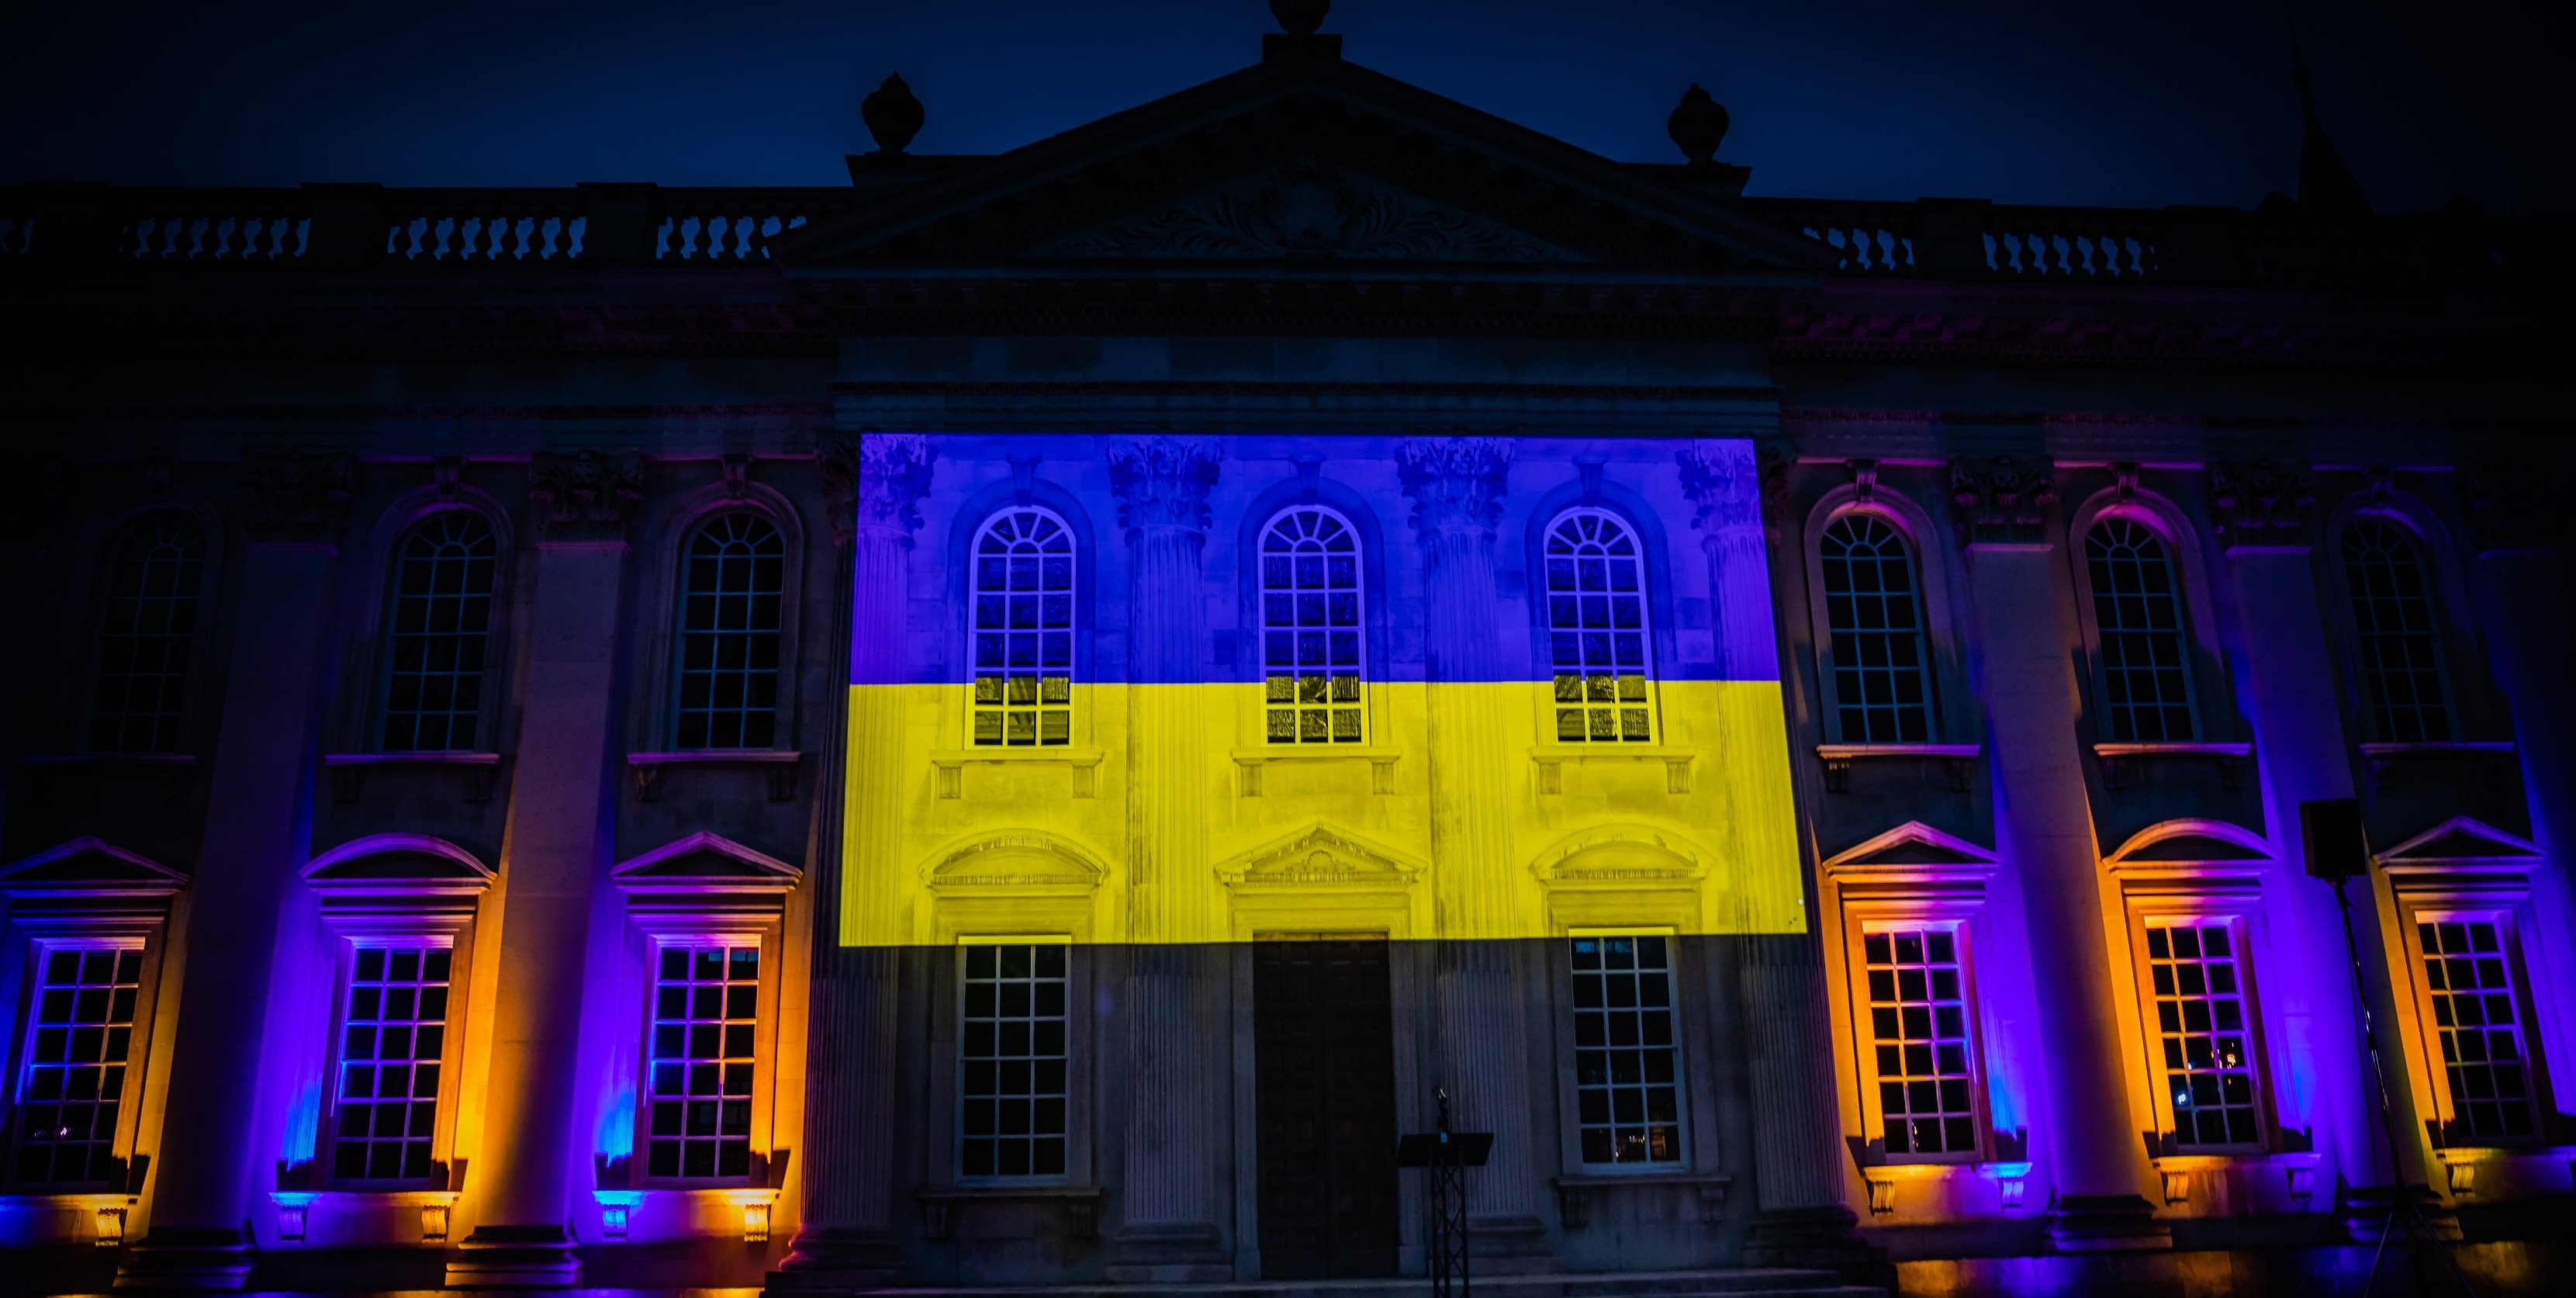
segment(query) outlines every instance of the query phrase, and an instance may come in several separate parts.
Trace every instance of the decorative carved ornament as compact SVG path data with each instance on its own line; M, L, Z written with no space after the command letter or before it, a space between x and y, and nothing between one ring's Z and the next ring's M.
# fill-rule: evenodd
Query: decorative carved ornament
M1145 530L1174 529L1203 536L1210 523L1207 498L1219 475L1220 453L1216 443L1203 439L1152 437L1116 441L1109 448L1112 487L1119 500L1119 521L1132 537Z
M271 543L306 544L335 542L347 518L354 464L348 456L325 456L299 452L264 452L247 455L242 464L242 479L257 503L249 529L254 540Z
M928 438L920 434L864 433L857 436L829 436L819 445L817 454L837 540L847 543L860 529L881 534L907 547L922 521L917 506L930 487L935 452Z
M1512 443L1501 438L1411 438L1394 448L1403 489L1414 501L1413 524L1426 543L1444 536L1464 534L1491 541L1500 515L1500 504L1514 450Z
M1303 162L1187 196L1156 211L1070 237L1037 251L1038 258L1150 258L1199 260L1330 259L1428 262L1566 263L1583 260L1572 253L1474 215L1352 173Z
M2547 506L2541 487L2532 480L2536 475L2481 465L2463 474L2463 502L2470 539L2477 554L2536 549L2558 545L2564 536L2563 525Z
M1955 519L1965 545L2034 544L2044 542L2047 509L2058 499L2051 465L2044 459L2026 465L2011 455L1957 458L1951 462L1951 485Z
M556 541L624 541L626 526L642 497L641 458L633 452L605 456L588 449L573 455L541 455L531 464L528 494L544 539Z
M2223 542L2229 546L2276 545L2304 545L2310 540L2314 501L2305 471L2267 459L2250 463L2218 461L2210 466L2212 501L2216 527Z
M1418 882L1425 870L1424 863L1320 822L1217 866L1216 874L1226 886L1273 885L1321 887L1361 884L1402 887Z
M1695 506L1693 524L1711 537L1730 529L1759 528L1766 486L1767 468L1753 443L1739 439L1711 439L1696 442L1676 455L1684 492Z

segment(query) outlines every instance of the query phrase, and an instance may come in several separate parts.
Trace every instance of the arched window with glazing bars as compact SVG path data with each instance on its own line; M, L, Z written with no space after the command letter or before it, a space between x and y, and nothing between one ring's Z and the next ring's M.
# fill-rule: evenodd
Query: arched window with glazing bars
M2116 513L2091 527L2085 542L2095 627L2100 646L2105 732L2110 742L2187 742L2196 738L2192 680L2182 598L2166 541L2139 519Z
M1259 565L1261 593L1266 735L1269 742L1315 744L1365 742L1364 593L1359 536L1347 520L1330 508L1297 505L1274 516L1261 535Z
M164 753L179 752L192 669L207 546L205 531L197 519L176 511L161 511L138 520L120 535L111 553L101 615L90 704L87 746L93 752Z
M969 733L976 746L1034 747L1067 745L1071 738L1076 538L1061 516L1039 506L1018 506L995 513L976 533L970 554L971 607L970 648L974 670Z
M1818 542L1829 637L1831 700L1841 742L1855 744L1911 744L1928 742L1931 728L1929 667L1923 616L1913 558L1901 533L1885 519L1862 512L1835 518Z
M2442 662L2439 627L2422 548L2404 528L2384 518L2363 518L2352 523L2342 535L2341 558L2350 596L2361 682L2375 736L2384 743L2439 743L2454 738Z
M389 752L474 751L478 744L496 565L496 541L490 525L469 510L448 510L433 515L414 529L397 553L386 645L386 674L380 743Z
M676 681L675 746L683 750L766 749L776 744L785 569L785 541L776 526L755 512L737 511L718 515L698 528L684 549Z
M1597 507L1567 509L1550 523L1544 538L1545 594L1557 743L1649 743L1654 739L1647 580L1644 551L1635 531L1620 517Z

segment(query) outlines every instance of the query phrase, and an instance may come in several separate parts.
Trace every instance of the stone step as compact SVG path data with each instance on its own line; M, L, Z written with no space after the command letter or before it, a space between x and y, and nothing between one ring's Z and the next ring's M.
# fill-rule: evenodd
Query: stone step
M1619 1273L1494 1275L1473 1277L1472 1293L1493 1298L1694 1298L1744 1295L1765 1298L1887 1298L1884 1289L1844 1284L1834 1272L1808 1269L1745 1268L1737 1269ZM1367 1279L1188 1283L1141 1285L1058 1285L954 1288L908 1287L867 1290L869 1298L1139 1298L1143 1295L1185 1295L1189 1298L1427 1298L1432 1291L1427 1277Z

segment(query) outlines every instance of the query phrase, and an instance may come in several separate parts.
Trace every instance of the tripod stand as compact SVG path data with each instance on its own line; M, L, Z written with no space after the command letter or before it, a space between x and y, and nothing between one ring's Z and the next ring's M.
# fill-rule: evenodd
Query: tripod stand
M2399 1130L2385 1073L2347 883L2367 876L2368 855L2355 799L2301 803L2302 832L2308 846L2308 872L2330 886L2337 902L2346 944L2354 1003L2358 1012L2366 1070L2377 1102L2387 1152L2389 1177L2396 1185L2381 1227L2360 1298L2370 1298L2392 1237L2408 1255L2415 1293L2425 1292L2422 1244L2433 1244L2458 1291L2470 1298L2479 1298L2440 1235L2425 1217L2422 1204L2431 1197L2429 1187L2404 1180Z

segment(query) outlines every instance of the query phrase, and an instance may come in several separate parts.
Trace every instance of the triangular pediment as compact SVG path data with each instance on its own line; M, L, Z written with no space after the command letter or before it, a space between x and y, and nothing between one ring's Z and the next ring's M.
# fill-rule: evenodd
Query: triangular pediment
M1114 261L1168 266L1275 264L1283 273L1314 267L1477 266L1563 272L1605 267L1724 272L1831 269L1831 250L1752 217L1712 194L1619 163L1338 58L1294 58L1266 62L997 156L931 169L846 213L774 238L771 252L791 274L866 274L869 268L1009 265L1095 271ZM879 159L893 176L905 163Z
M2377 854L2378 862L2389 868L2499 864L2537 866L2544 859L2536 844L2467 816L2456 816Z
M683 893L782 893L792 889L801 877L801 868L711 832L699 831L619 863L612 872L617 883L629 892Z
M1414 883L1424 871L1423 861L1323 822L1318 822L1218 864L1218 877L1228 885L1331 886L1369 885L1404 886Z
M1910 821L1864 840L1824 860L1823 867L1828 873L1877 870L1944 870L1974 872L1989 872L1999 866L1999 858L1986 848L1918 821Z
M85 835L0 866L0 895L15 897L103 897L168 896L187 884L187 877L156 862L93 836Z

